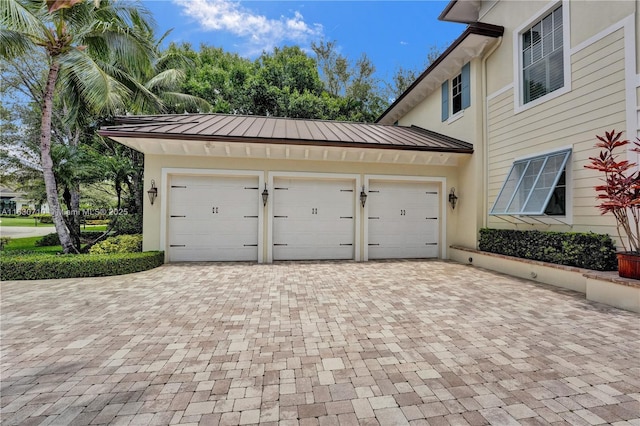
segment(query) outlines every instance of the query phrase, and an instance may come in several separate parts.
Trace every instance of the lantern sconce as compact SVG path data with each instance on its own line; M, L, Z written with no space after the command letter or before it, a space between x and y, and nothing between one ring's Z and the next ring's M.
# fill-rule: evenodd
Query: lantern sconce
M458 199L458 197L455 193L455 188L452 187L448 196L448 200L453 210L454 209L455 209Z
M267 189L266 183L265 182L265 187L262 193L263 206L267 206L266 205L268 199L269 193Z
M364 184L362 187L362 190L360 194L360 199L362 207L364 208L366 203L367 197L367 193L366 195Z
M155 180L151 179L151 188L147 191L151 205L153 205L158 195L158 190L155 183Z

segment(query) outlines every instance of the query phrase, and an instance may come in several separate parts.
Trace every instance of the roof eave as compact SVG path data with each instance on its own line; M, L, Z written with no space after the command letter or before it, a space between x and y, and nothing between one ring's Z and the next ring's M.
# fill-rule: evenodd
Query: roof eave
M442 21L462 23L468 24L479 21L479 11L481 4L481 0L451 0L438 17L438 19Z
M387 119L390 114L401 104L405 101L409 95L443 63L466 39L473 35L475 35L497 39L503 35L504 31L504 27L479 22L475 22L470 24L460 36L432 63L376 120L375 123L392 124L397 120L393 119Z

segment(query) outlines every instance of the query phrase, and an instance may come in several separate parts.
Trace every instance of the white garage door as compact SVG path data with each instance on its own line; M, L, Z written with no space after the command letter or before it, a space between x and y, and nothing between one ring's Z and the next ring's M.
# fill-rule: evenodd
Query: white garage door
M396 258L429 258L438 257L439 225L439 205L438 186L434 184L414 182L402 182L370 181L367 201L368 209L368 258L373 259Z
M311 180L278 178L274 180L273 203L273 260L347 259L353 259L355 227L354 222L354 180Z
M258 261L258 210L261 205L257 177L186 176L172 176L170 180L168 232L168 256L170 261Z

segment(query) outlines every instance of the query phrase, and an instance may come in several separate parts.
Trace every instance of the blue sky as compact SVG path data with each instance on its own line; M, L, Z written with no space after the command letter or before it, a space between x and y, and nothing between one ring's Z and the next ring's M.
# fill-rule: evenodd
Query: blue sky
M389 82L397 67L423 70L430 47L436 45L442 50L464 31L465 25L441 22L436 19L448 2L431 0L413 1L271 1L265 0L243 1L215 0L143 0L157 21L159 34L173 27L169 41L188 42L196 47L204 43L253 59L264 50L270 51L274 46L297 45L307 50L313 41L336 41L340 52L354 62L364 52L376 67L378 78Z

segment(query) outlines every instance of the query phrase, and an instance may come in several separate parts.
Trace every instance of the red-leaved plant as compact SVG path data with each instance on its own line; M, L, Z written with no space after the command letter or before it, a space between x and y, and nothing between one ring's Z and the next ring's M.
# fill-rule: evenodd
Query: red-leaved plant
M598 206L602 214L612 213L616 219L618 235L625 251L630 252L640 253L640 172L637 168L637 164L626 160L620 160L616 150L632 143L621 138L622 132L617 133L613 129L611 132L606 132L604 137L596 135L599 142L594 146L601 149L598 157L589 157L590 163L584 166L587 168L597 170L604 173L604 184L595 186L597 197L601 202ZM634 146L630 151L640 153L640 140L633 142ZM626 241L622 235L626 236Z

